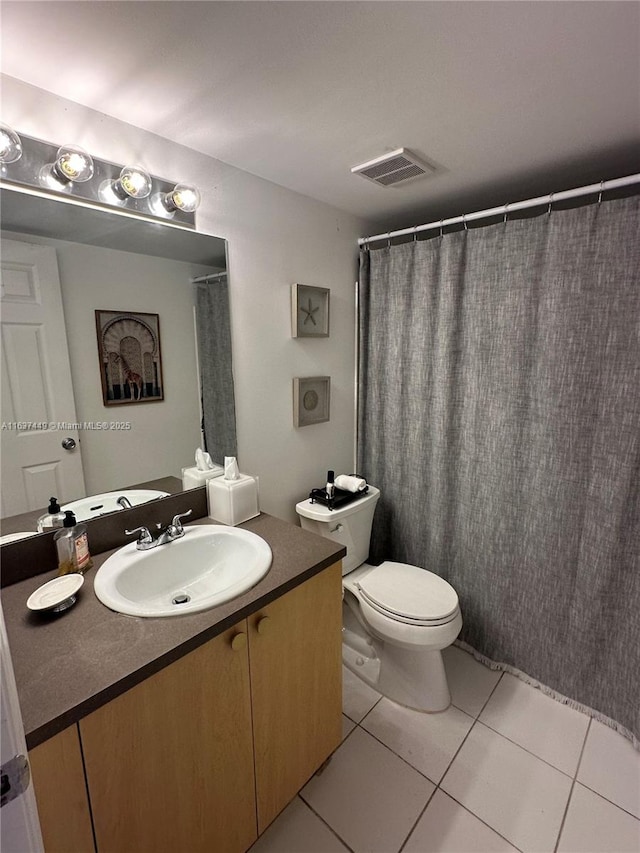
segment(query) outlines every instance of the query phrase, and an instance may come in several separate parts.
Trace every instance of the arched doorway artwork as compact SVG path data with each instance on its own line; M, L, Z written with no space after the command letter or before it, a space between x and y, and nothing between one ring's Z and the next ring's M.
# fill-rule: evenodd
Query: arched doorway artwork
M142 313L96 310L96 321L104 406L158 401L164 399L159 329L159 315Z

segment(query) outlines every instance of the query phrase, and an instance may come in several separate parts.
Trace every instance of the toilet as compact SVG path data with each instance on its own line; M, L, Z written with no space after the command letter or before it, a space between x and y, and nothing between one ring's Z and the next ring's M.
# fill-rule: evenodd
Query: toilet
M376 567L367 563L373 518L380 491L369 484L366 494L333 511L323 504L308 499L295 505L303 528L343 544L348 551L343 561L343 663L360 678L383 695L407 707L426 712L443 711L450 705L450 696L441 651L454 642L463 625L457 594L451 585L438 575L415 566L387 560Z

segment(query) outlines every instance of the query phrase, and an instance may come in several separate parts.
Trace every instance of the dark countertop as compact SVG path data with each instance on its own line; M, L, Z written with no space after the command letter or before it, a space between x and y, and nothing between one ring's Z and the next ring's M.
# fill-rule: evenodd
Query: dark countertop
M2 589L2 603L28 747L33 748L167 665L173 662L340 559L347 551L339 544L264 513L240 526L261 536L270 544L273 554L272 565L266 577L246 593L231 601L204 612L164 618L129 617L113 612L99 602L92 589L96 571L113 551L94 556L94 568L87 573L76 604L61 615L44 616L27 611L26 602L31 593L57 573L47 572ZM193 523L215 523L205 518Z

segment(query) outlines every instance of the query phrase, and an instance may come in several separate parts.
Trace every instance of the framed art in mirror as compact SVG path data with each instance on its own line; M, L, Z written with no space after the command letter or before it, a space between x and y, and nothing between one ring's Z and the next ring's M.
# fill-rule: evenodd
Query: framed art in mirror
M329 315L330 289L299 284L293 284L292 289L292 337L296 338L307 337L329 337Z
M160 401L164 399L158 314L101 310L95 311L104 406Z
M294 417L294 426L299 427L330 421L330 377L325 376L301 378L297 377L293 379Z

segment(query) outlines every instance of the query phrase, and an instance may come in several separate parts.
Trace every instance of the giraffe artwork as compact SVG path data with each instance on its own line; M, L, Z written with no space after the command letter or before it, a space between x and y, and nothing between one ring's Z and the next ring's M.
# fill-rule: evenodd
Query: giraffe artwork
M103 310L95 312L104 406L136 404L164 400L159 330L159 316L155 314Z
M131 370L128 365L124 357L124 356L116 354L116 358L122 366L124 373L124 380L130 389L130 396L132 400L140 400L143 394L143 381L141 375Z

